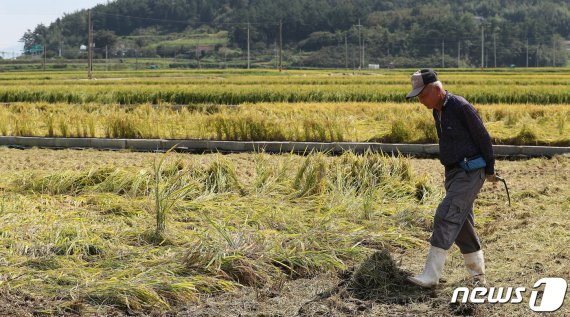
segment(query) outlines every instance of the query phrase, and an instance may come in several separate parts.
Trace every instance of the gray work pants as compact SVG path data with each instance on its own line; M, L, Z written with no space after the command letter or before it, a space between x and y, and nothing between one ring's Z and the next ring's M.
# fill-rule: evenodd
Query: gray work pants
M464 171L461 167L457 167L445 171L445 183L446 195L437 208L435 214L433 231L430 243L433 246L447 250L451 247L454 242L457 244L463 254L475 252L481 249L480 243L477 235L474 229L474 221L473 204L485 180L485 173L484 168L469 172Z

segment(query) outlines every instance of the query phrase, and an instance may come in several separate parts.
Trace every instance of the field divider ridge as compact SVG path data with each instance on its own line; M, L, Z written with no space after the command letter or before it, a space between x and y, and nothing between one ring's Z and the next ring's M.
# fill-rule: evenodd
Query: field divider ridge
M267 141L228 141L206 140L179 140L157 139L122 139L100 138L74 138L40 137L0 136L0 146L19 148L27 148L80 149L117 150L128 150L144 152L164 152L174 147L179 151L200 153L207 152L235 153L248 152L287 153L293 152L299 154L308 153L312 151L325 152L336 154L346 151L352 151L356 153L362 153L368 150L424 157L436 157L439 153L439 148L437 144L412 144L357 142L333 142L329 143L319 142ZM502 157L551 157L555 155L570 155L570 147L541 146L501 145L493 145L494 151L497 156Z

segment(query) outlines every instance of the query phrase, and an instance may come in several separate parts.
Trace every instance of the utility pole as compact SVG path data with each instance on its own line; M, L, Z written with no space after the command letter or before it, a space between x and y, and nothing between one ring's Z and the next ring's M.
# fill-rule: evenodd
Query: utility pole
M484 66L485 59L484 52L484 26L482 22L481 25L481 68L484 68L485 64Z
M43 70L45 73L46 69L46 46L44 42L43 49Z
M538 60L540 56L540 44L538 44L538 46L536 48L536 67L538 67Z
M345 68L348 69L348 50L347 39L347 35L345 32Z
M225 47L224 54L224 69L227 69L227 47Z
M199 69L201 69L200 58L201 53L199 45L200 44L199 41L200 38L198 36L197 41L196 52L195 52L198 68Z
M497 33L493 32L493 58L495 62L495 68L497 68Z
M282 51L282 20L280 20L279 27L279 72L283 71L282 70L282 60L283 56Z
M93 55L92 51L93 43L92 31L93 27L92 22L91 10L88 10L88 79L92 79L92 74L93 68L92 61Z
M358 21L357 29L358 27L358 32L359 48L361 47L361 29L362 25L360 23L360 18ZM362 60L360 54L359 55L359 70L362 69Z
M274 65L275 69L278 69L279 65L278 66L279 55L278 51L279 53L277 42L276 40L274 43L274 57L275 61Z
M250 24L248 21L247 32L247 69L250 69Z
M362 38L362 59L363 69L365 66L364 55L365 47L365 43L364 45L365 40L364 39L364 35Z
M108 45L105 45L105 61L106 71L108 71Z
M529 50L528 37L526 40L526 66L528 69L529 65Z
M556 44L554 39L553 41L553 50L552 48L553 54L553 67L557 66L556 65L555 63L556 61L556 53L555 48L556 50Z
M457 59L457 66L459 69L460 65L460 53L461 49L460 45L460 41L458 41Z
M355 59L356 57L356 53L354 51L354 45L350 45L352 46L350 52L352 55L351 60L352 58L352 69L355 70L356 68L356 63Z
M445 61L444 57L445 43L443 38L442 41L442 68L445 68Z

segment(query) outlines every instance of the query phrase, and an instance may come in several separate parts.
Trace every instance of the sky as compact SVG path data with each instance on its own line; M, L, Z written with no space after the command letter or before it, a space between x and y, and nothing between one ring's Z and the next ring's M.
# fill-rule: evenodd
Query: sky
M72 13L79 10L93 7L98 4L103 4L112 1L104 0L5 0L0 0L0 56L4 56L4 58L10 58L15 54L18 56L24 45L18 41L28 29L33 30L38 24L42 23L47 26L65 13Z

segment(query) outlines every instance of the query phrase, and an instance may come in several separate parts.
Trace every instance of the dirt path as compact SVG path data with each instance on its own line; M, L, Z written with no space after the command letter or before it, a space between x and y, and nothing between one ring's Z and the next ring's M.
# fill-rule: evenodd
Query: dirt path
M524 161L500 161L497 166L498 171L507 178L510 186L513 205L508 207L503 187L485 184L475 207L478 229L485 253L489 286L502 287L523 287L527 289L520 304L490 304L455 306L449 304L454 288L467 285L469 280L459 250L454 246L447 261L444 276L445 282L434 292L426 291L414 301L401 304L386 304L379 300L359 300L343 287L350 278L350 272L340 276L323 274L312 279L301 279L288 282L281 287L255 292L249 288L244 288L239 293L204 299L200 305L190 307L179 315L198 316L444 316L463 315L486 316L526 316L533 314L528 305L531 292L536 281L545 277L561 277L570 282L569 250L570 208L570 159L560 157L551 159L536 159ZM428 246L426 242L425 247L392 256L401 269L410 272L419 272L422 268ZM442 170L437 160L413 160L416 171L429 173L438 183L443 181ZM570 316L570 301L566 300L565 305L553 315L560 316Z

